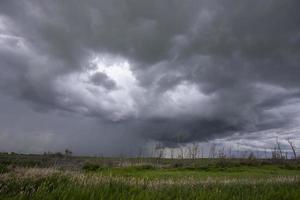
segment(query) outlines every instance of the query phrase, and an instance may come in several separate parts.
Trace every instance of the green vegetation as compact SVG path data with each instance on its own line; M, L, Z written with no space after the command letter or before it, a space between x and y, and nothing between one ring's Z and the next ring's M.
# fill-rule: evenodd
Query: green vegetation
M139 184L131 185L117 182L101 183L96 183L92 185L87 185L71 182L68 178L56 176L34 181L23 180L21 181L13 181L2 183L1 192L6 194L0 195L1 199L34 199L38 200L43 199L105 199L168 199L226 199L230 200L233 199L267 199L271 200L276 199L296 200L300 198L299 183L271 183L265 184L261 183L257 184L237 184L239 183L223 184L217 183L211 184L185 185L181 186L175 185L168 186L168 185L152 189Z
M142 169L134 167L122 168L109 168L96 170L99 174L104 175L110 176L125 177L129 177L154 178L152 179L159 178L172 178L176 179L183 178L202 178L211 177L216 178L220 177L235 178L251 177L256 178L261 178L273 176L287 176L300 175L300 171L296 170L291 170L283 169L277 166L265 166L261 167L238 167L221 169L215 168L209 168L204 170L200 169L178 169L174 168L160 169Z
M52 156L45 155L41 156L33 155L0 155L0 199L25 199L75 199L181 199L225 199L232 200L236 199L287 200L300 199L300 164L298 160L286 160L282 161L237 159L202 159L188 160L142 158L99 158Z
M0 164L0 174L3 174L8 172L9 171L7 166L2 164Z

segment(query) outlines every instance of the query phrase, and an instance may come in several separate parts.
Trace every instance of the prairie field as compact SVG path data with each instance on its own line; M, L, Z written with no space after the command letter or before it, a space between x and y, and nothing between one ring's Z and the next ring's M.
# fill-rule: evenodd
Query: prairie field
M204 159L168 159L146 158L120 158L70 157L58 155L18 155L0 154L0 199L75 199L174 199L233 199L278 200L282 199L291 200L300 200L300 162L296 160L244 159Z
M300 200L300 0L0 0L0 200Z

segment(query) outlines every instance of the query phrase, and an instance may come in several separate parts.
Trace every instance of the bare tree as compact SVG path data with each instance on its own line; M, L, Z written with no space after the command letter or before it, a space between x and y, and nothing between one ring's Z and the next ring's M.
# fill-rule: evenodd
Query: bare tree
M164 154L164 146L160 143L159 142L157 143L156 144L154 148L154 154L156 155L154 155L156 158L156 165L159 165L161 158L163 158Z
M201 158L204 158L204 148L203 147L199 148L201 149Z
M164 153L164 147L161 143L157 143L155 147L155 156L160 159L161 158L163 157Z
M180 159L182 158L182 153L180 152L182 152L180 148L177 148L176 151L177 158Z
M238 141L237 146L237 156L239 159L241 155L240 154L240 145Z
M248 157L248 151L246 150L242 151L240 151L240 156L239 157L244 159Z
M194 143L190 146L188 148L188 154L189 158L194 159L196 159L198 154L199 145L195 142L196 143Z
M138 151L138 153L137 158L139 159L137 159L139 163L142 163L144 160L145 154L146 152L146 148L142 146L139 146Z
M170 155L171 159L174 159L174 148L171 148L170 151Z
M257 158L253 152L251 151L248 156L248 159L251 160L255 160Z
M285 159L288 159L288 151L285 151Z
M187 154L188 158L192 159L193 155L192 157L192 146L187 146Z
M180 151L180 155L178 155L178 159L179 158L183 159L184 157L184 150L182 145L181 144L181 140L182 134L181 133L177 133L177 144L179 148Z
M223 146L223 148L218 150L218 157L221 158L226 158L225 152L225 148Z
M138 154L137 157L139 158L143 158L144 156L144 150L142 146L139 146L138 150Z
M72 156L72 152L73 153L71 150L67 149L65 149L65 154L67 157Z
M279 154L280 159L283 159L284 158L283 153L281 148L280 143L278 140L278 136L276 139L276 142Z
M280 158L280 154L277 146L275 146L272 152L272 159L275 160L279 159Z
M189 158L189 151L188 146L186 146L183 148L184 152L184 158Z
M179 153L180 153L178 157L182 159L184 159L184 148L181 144L179 147Z
M229 149L228 155L229 153L228 157L231 158L232 158L232 146L230 144Z
M296 150L294 149L296 149L294 145L290 139L287 139L287 141L291 148L293 153L294 159L298 158L297 157Z
M265 159L267 159L267 149L265 147L264 150Z
M209 152L209 157L211 158L215 158L216 154L216 145L215 144L211 144Z

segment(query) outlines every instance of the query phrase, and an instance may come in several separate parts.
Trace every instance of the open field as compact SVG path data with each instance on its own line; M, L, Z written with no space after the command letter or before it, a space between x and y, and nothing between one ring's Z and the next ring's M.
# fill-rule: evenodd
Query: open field
M271 199L300 199L300 163L296 160L281 160L217 159L197 159L193 160L185 159L129 158L103 158L81 157L66 157L59 155L16 155L0 154L0 199Z

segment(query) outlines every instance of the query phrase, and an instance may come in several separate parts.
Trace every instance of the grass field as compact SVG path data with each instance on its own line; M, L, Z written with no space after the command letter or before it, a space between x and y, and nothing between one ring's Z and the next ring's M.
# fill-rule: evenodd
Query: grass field
M0 158L0 199L124 199L226 199L230 200L243 199L296 200L300 200L300 163L295 160L277 160L219 159L203 159L189 160L137 158L128 159L120 158L63 157L59 156L24 155L12 155L2 154Z

